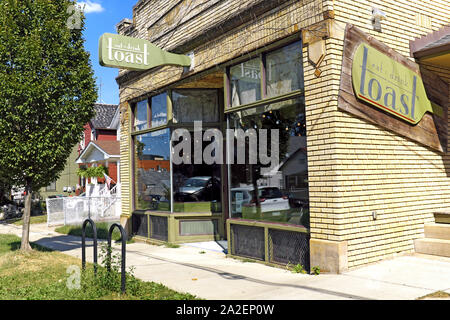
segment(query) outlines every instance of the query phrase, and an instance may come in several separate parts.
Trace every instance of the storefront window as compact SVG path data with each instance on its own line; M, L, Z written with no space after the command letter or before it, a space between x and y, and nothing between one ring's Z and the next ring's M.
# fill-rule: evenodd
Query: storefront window
M174 90L172 94L173 112L174 122L179 123L191 123L195 121L212 122L219 122L218 94L218 90L206 90L201 89L195 90L189 90L185 89L183 90Z
M152 128L164 125L167 123L167 93L163 93L163 94L158 95L151 98L151 126Z
M253 59L234 66L230 68L229 74L231 94L231 107L248 104L259 100L262 98L261 91L261 64L260 59Z
M242 133L254 129L261 140L260 129L268 129L267 142L262 144L267 146L265 154L275 155L277 150L273 149L271 130L278 132L278 151L279 159L272 159L271 163L262 163L260 156L256 162L252 161L252 139L235 137L233 143L231 157L234 163L230 165L230 187L231 217L254 220L278 222L290 224L308 226L309 220L307 155L305 109L304 98L298 98L268 105L264 105L230 114L229 119L229 129L242 129ZM245 161L239 158L238 149L241 144L245 144ZM258 140L257 146L253 146L259 156L262 152L261 146L262 142Z
M134 129L136 131L144 130L148 128L148 101L144 100L137 103L135 108L135 112Z
M272 97L284 94L301 89L303 85L303 75L302 52L301 42L297 42L270 53L266 54L266 65L267 97Z
M186 163L178 165L174 164L173 169L174 210L174 212L221 212L221 187L222 183L221 178L221 168L220 164L215 164L209 165L204 163L200 164L191 164ZM191 150L194 150L194 143L202 143L202 152L210 142L195 141L193 138L191 142ZM195 134L192 131L191 136ZM178 144L174 141L174 145Z
M136 194L135 201L135 208L138 210L163 211L171 211L170 152L170 129L162 130L135 136L135 184L136 182L135 190Z

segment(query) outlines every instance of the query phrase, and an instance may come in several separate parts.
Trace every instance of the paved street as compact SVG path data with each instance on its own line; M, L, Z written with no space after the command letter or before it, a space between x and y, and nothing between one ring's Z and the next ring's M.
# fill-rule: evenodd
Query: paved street
M191 293L205 299L232 300L278 299L283 300L331 300L354 299L399 300L415 299L439 291L450 292L450 259L430 256L413 255L403 256L354 270L340 275L322 274L318 276L298 274L294 274L286 270L229 258L220 252L182 244L181 248L169 248L138 243L127 244L127 267L135 266L135 275L142 280L158 282L178 291ZM81 238L56 233L45 225L32 225L30 235L31 241L76 257L81 257ZM21 235L21 227L10 225L0 224L0 233ZM87 250L87 260L92 262L92 249Z

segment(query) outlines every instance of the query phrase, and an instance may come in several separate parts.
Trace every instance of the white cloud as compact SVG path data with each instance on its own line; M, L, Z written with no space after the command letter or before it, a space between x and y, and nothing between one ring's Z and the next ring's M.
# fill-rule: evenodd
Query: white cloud
M85 14L94 13L99 13L104 11L105 10L100 3L96 3L89 0L85 1L80 1L76 4L84 11Z

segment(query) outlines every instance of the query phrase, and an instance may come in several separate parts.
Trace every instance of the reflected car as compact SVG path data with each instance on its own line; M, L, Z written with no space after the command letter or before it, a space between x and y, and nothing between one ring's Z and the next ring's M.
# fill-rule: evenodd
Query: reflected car
M174 200L177 202L187 202L210 201L220 201L221 189L221 185L219 179L215 177L205 176L200 176L187 179L174 195Z
M290 206L288 197L283 195L281 191L278 187L258 187L258 194L262 212L267 212L282 211L289 210ZM235 188L231 189L231 207L233 216L238 216L242 214L242 207L256 207L256 199L253 187L243 187L241 188Z

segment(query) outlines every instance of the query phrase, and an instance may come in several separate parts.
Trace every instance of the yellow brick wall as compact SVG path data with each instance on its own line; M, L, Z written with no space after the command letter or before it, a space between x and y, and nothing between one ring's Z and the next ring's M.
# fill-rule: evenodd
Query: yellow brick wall
M304 48L305 92L308 134L308 159L310 188L311 234L312 238L336 241L348 241L349 267L354 267L388 257L398 252L413 251L413 239L423 235L423 223L433 221L432 211L450 207L450 180L448 176L450 160L418 144L338 110L337 99L340 80L343 40L339 35L326 40L327 55L320 68L322 73L319 79L314 74L314 69L308 61L307 47ZM300 1L291 1L239 27L195 48L195 73L207 70L322 21L324 11L335 10L335 20L341 24L342 33L346 23L352 23L404 55L409 57L409 41L426 34L449 22L449 0L431 1L361 1L304 0ZM147 72L132 80L121 82L121 103L124 119L121 144L123 192L123 214L131 214L131 198L126 200L126 195L131 193L130 137L128 127L128 101L168 86L192 74L183 74L182 69L175 67L164 67L155 71ZM387 13L387 20L382 22L383 33L372 31L371 18L371 6L376 6ZM157 39L162 44L174 44L182 40L178 34L171 37ZM141 5L135 14L134 21L144 21L145 6ZM141 37L148 37L147 28L140 27L134 32ZM372 221L372 211L377 211L378 220ZM235 4L240 1L229 1Z
M397 253L414 251L413 240L422 236L424 223L433 222L432 213L437 210L450 209L450 163L448 158L418 144L337 109L337 100L343 44L342 38L335 37L326 41L327 55L320 80L308 75L306 87L306 102L308 106L308 154L310 178L311 234L313 238L348 242L348 267L353 267L391 257ZM450 22L450 1L387 1L337 0L324 2L324 6L334 9L336 21L342 23L342 29L347 22L355 25L405 56L409 57L409 41L431 32ZM387 13L387 19L382 22L382 34L373 30L371 22L371 10L373 6ZM374 221L371 216L373 211L377 212L378 219Z

